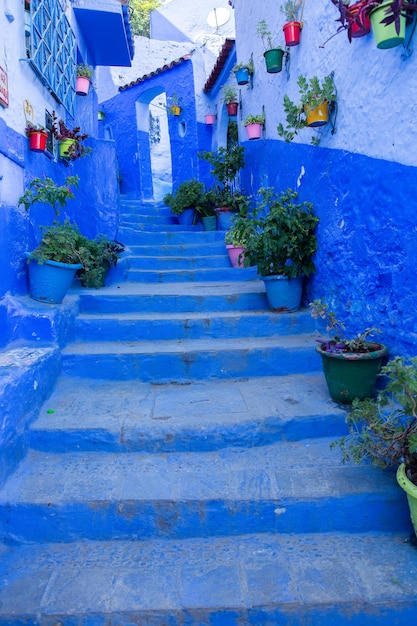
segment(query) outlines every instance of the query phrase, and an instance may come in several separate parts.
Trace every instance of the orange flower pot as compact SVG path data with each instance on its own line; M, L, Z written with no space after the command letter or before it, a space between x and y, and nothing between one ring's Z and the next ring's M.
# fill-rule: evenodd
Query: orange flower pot
M313 109L306 109L307 126L312 127L318 127L327 124L329 120L328 106L328 102L325 102Z

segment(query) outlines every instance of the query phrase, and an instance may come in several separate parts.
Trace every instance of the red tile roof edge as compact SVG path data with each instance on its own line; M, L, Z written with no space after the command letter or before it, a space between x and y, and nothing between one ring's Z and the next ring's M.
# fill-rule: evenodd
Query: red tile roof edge
M174 67L190 59L194 51L193 51L176 59L162 66L151 72L146 74L127 84L119 87L119 91L123 91L127 89L131 88L155 76L173 68Z
M211 73L204 86L203 91L207 93L213 88L225 64L227 59L235 44L235 39L226 39L221 49L216 62Z

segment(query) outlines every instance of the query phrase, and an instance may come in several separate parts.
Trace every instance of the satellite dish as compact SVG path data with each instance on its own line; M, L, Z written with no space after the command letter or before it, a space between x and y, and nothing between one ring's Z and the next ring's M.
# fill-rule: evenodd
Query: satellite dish
M210 27L217 29L225 24L229 21L230 17L230 13L229 9L225 8L214 8L209 14L207 18L207 22Z

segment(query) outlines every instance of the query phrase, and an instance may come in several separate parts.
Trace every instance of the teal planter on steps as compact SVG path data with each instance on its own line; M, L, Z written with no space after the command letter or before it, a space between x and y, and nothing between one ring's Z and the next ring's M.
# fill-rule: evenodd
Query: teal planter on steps
M213 216L206 216L201 218L204 228L205 231L216 231L217 229L217 219L215 215Z
M82 268L82 264L67 264L55 261L47 261L43 264L39 264L35 261L30 261L29 269L30 294L32 298L38 301L51 304L60 304L65 296L73 280L76 271Z

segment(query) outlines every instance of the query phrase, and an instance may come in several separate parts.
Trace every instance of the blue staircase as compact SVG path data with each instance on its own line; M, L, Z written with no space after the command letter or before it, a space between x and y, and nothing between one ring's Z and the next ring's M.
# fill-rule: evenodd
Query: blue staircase
M338 451L330 449L330 441L344 433L345 410L330 401L314 347L317 336L313 320L305 309L295 314L276 314L269 311L263 285L253 269L232 269L224 248L224 233L174 225L167 209L125 199L119 237L128 247L124 258L114 271L109 285L101 290L73 289L77 312L69 340L53 363L62 367L56 384L29 428L27 455L0 490L0 625L229 626L247 625L312 626L400 626L414 622L417 615L417 551L408 541L411 529L405 497L396 484L394 475L364 466L343 465Z

